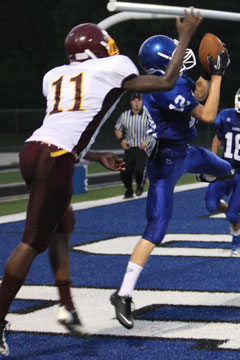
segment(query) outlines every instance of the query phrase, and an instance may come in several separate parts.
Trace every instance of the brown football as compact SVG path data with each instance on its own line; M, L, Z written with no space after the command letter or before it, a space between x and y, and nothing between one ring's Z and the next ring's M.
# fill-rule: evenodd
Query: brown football
M219 51L224 50L224 46L220 39L215 35L211 33L206 33L202 39L200 43L199 49L198 51L199 55L199 59L204 69L209 73L210 73L210 69L207 57L209 53L211 54L213 59L214 59L218 56Z

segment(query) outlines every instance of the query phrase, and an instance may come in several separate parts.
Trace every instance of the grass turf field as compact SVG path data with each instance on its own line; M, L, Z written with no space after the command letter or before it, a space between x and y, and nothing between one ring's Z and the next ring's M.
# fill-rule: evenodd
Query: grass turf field
M77 203L77 202L97 200L117 196L123 194L123 186L110 186L105 188L90 190L84 194L74 195L72 199L72 203ZM26 211L27 205L27 198L23 199L20 197L9 197L9 201L0 201L0 216L8 215ZM196 182L194 175L187 174L180 179L177 185L182 185L191 183ZM15 183L21 176L21 182L22 180L21 174L17 171L17 176L13 175L15 174L7 173L4 184L9 183L6 179L12 179ZM89 173L96 173L103 168L97 164L94 164L98 166L95 166L91 167ZM147 190L148 184L147 182L144 189Z

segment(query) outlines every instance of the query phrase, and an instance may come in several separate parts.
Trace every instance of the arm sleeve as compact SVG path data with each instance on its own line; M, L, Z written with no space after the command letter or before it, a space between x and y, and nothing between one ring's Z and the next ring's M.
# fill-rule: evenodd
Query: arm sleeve
M123 128L122 123L122 113L117 120L115 125L115 129L122 131Z
M121 88L124 80L132 76L138 76L139 72L137 68L133 62L127 57L123 55L115 55L117 56L113 56L111 60L114 60L110 62L109 61L110 68L108 72L109 76L109 82L111 83L113 87L116 87Z
M217 116L214 123L216 127L216 133L217 137L221 140L224 139L225 134L224 131L223 117L221 116L223 115L221 111Z

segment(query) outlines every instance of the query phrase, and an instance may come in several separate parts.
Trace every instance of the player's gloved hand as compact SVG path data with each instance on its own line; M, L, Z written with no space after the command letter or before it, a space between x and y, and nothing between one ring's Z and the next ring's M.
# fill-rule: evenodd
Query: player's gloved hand
M230 58L227 49L220 51L215 60L213 60L211 54L208 54L208 60L210 68L210 74L212 75L216 75L223 76L225 73L230 64Z

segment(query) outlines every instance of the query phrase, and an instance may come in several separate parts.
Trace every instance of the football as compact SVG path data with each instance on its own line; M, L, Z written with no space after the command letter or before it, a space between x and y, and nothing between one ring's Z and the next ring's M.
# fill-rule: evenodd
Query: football
M208 54L210 53L213 59L214 60L217 56L219 52L219 51L224 50L224 46L220 39L215 35L211 33L206 33L202 39L200 43L198 52L199 54L199 59L204 69L209 73L210 73L210 69L209 64L207 58Z

